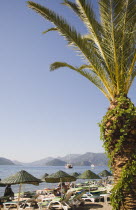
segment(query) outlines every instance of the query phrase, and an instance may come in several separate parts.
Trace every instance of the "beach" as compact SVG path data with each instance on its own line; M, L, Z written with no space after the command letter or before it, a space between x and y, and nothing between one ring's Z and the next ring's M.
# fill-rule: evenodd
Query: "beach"
M102 202L97 203L85 202L85 205L82 207L75 208L78 210L91 210L89 209L93 210L91 209L104 210L112 210L112 205L111 207L110 203L106 203Z
M111 203L98 202L100 203L95 202L97 203L85 202L85 205L84 206L80 206L75 209L78 210L90 210L94 209L101 210L112 210L112 208L110 204ZM32 206L31 208L27 208L27 210L33 210ZM42 208L42 210L47 210L47 208ZM11 210L15 210L18 208L14 208ZM6 210L3 208L1 208L1 210Z

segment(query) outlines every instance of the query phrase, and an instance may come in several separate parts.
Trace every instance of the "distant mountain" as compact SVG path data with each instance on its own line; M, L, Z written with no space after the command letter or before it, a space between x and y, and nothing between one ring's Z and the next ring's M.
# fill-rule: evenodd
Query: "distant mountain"
M90 166L90 162L88 161L79 161L81 162L72 163L73 165L80 166Z
M81 154L69 154L63 157L58 157L56 158L67 162L72 162L70 161L81 156Z
M47 163L55 158L52 157L49 157L36 161L29 163L29 165L36 166L45 166L46 164Z
M80 159L80 163L84 161L86 161L90 162L90 166L92 164L99 166L106 165L108 164L108 159L106 155L107 154L101 153L94 153L88 152L82 155L80 155L80 157L75 158L71 160L72 164L75 165L78 163L79 166L79 161Z
M1 157L0 158L0 165L15 165L11 160Z
M107 154L101 153L93 153L89 152L82 155L80 154L77 154L67 155L63 157L59 157L56 159L54 159L48 163L47 161L46 165L54 165L54 163L57 167L57 165L60 166L61 162L59 162L60 160L68 163L70 162L72 165L79 166L90 166L91 164L99 166L108 165L108 159L106 155ZM64 163L61 164L65 165ZM54 162L55 160L55 164Z
M92 164L96 166L101 166L108 165L108 159L106 155L107 154L101 153L94 153L88 152L84 154L70 154L63 157L56 157L58 158L48 157L43 159L28 163L22 163L18 161L12 161L5 158L0 158L0 165L15 165L32 166L63 166L67 163L70 163L75 166L89 166Z
M19 161L15 160L11 161L16 165L21 166L26 164Z
M55 158L49 157L46 158L32 162L27 163L16 161L18 160L14 160L13 163L16 165L30 166L45 166L47 162L54 159Z
M66 162L59 159L54 159L46 163L47 166L63 166L67 163Z

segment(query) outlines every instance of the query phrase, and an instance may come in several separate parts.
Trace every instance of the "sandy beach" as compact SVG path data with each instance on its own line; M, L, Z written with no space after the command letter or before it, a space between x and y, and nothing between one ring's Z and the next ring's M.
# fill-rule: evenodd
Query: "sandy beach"
M85 205L84 206L80 206L74 209L77 210L94 210L92 209L96 210L94 209L101 210L112 210L112 208L109 202L108 203L100 202L90 203L92 202L85 202ZM27 210L34 210L34 208L30 207L32 208L28 208L27 206ZM16 210L18 208L12 208L12 210ZM42 208L42 210L47 210L47 208ZM0 210L4 210L6 209L2 208Z
M86 202L84 206L82 207L75 208L78 210L91 210L89 209L93 210L91 209L104 210L112 210L112 208L110 204L111 203L107 203L107 204L103 202L96 203Z
M95 209L100 210L112 210L112 205L111 207L110 203L98 202L100 203L95 202L97 203L85 202L85 205L84 206L80 206L74 209L75 210L91 210ZM43 208L43 210L47 210L47 208Z

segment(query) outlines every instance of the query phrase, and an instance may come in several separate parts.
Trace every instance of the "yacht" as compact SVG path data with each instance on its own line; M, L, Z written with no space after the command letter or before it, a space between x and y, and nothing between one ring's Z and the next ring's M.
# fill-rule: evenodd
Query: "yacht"
M95 167L94 164L91 164L91 168L94 168Z
M73 165L71 164L66 164L65 167L68 168L73 168Z

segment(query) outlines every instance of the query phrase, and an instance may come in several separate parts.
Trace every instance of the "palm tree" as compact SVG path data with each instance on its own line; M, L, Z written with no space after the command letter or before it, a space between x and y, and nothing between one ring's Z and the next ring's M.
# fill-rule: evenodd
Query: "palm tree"
M136 209L136 108L129 98L127 96L129 90L136 75L135 60L136 60L135 45L136 4L136 0L98 0L99 7L100 19L96 18L93 8L89 0L76 0L76 3L68 0L64 0L62 5L69 7L79 18L86 27L88 32L84 35L80 33L61 16L53 11L39 4L29 1L27 6L55 25L51 28L44 32L56 31L66 39L68 43L79 55L83 57L85 63L78 67L72 65L65 62L54 62L50 67L51 72L61 67L67 67L79 73L88 79L98 87L110 102L110 105L108 110L100 125L101 129L101 136L104 142L105 149L110 160L110 163L114 176L115 183L112 191L111 200L113 208L117 210L128 209Z

